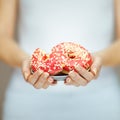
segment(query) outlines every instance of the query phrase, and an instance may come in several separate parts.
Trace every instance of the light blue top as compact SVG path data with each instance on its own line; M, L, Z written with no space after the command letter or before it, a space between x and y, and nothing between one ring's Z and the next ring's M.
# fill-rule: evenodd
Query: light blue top
M105 48L111 44L113 40L114 36L114 21L113 0L20 0L19 12L18 31L18 37L21 48L31 54L38 47L39 47L49 53L51 48L58 43L65 41L70 41L79 43L89 50L90 52L94 52ZM36 90L30 85L25 82L23 78L20 70L15 70L11 79L11 81L7 91L6 96L4 107L4 120L61 120L120 120L120 96L119 85L117 77L113 68L103 68L100 75L98 79L91 82L85 87L80 87L64 86L63 82L59 82L57 86L50 87L46 90Z

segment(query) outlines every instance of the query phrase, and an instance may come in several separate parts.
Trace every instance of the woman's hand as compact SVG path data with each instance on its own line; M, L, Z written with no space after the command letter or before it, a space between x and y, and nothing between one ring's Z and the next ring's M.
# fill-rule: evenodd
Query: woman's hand
M22 69L21 67L23 75L25 80L29 83L31 84L37 89L43 88L44 89L48 88L50 85L55 85L56 83L55 79L54 81L53 78L49 76L49 73L45 72L44 72L41 70L39 70L35 72L32 74L31 75L31 70L30 65L31 59L32 58L28 57L24 59L22 63Z
M65 84L68 85L73 85L77 87L79 86L83 86L87 85L90 81L97 78L99 74L102 64L102 58L96 55L94 55L93 58L93 64L91 66L90 70L87 70L79 65L78 65L75 67L76 71L73 71L69 72L68 76L65 81Z

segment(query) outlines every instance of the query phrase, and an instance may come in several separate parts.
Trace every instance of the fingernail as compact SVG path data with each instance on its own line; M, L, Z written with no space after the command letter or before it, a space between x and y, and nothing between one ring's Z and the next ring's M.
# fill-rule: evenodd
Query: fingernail
M25 78L27 81L28 75L28 73L25 72Z
M69 75L73 74L74 70L73 70L69 72Z
M42 74L43 72L43 70L39 70L41 69L38 70L39 74Z
M97 72L97 69L95 68L92 70L94 74L95 76Z
M69 79L68 77L66 80L66 83L70 83L71 81L70 77Z
M54 86L57 84L57 81L55 80L54 79L51 85Z
M52 83L54 84L57 84L57 81L55 80L54 79Z
M75 64L75 68L79 68L80 66L78 63L76 66Z
M48 80L49 83L53 83L54 80L50 77Z

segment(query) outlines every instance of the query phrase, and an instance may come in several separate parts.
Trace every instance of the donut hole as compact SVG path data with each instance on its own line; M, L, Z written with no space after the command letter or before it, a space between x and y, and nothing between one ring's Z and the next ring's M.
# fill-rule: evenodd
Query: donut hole
M74 59L76 57L75 54L71 53L68 53L68 57L71 59Z

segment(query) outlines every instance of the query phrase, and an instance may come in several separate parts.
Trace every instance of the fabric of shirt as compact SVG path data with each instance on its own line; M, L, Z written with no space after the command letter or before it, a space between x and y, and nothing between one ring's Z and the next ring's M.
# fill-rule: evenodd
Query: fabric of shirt
M52 47L57 44L63 42L75 42L80 44L92 53L103 49L109 46L113 42L114 38L114 4L113 0L19 0L18 30L17 33L18 38L20 47L31 55L36 48L41 48L47 53L49 53ZM11 78L10 83L7 90L5 98L3 120L67 120L120 120L120 97L119 82L116 74L114 69L110 67L103 67L97 80L92 80L86 87L80 86L81 87L68 86L64 85L63 81L59 82L56 86L52 86L45 90L41 89L37 90L31 85L24 80L20 69L15 69Z

